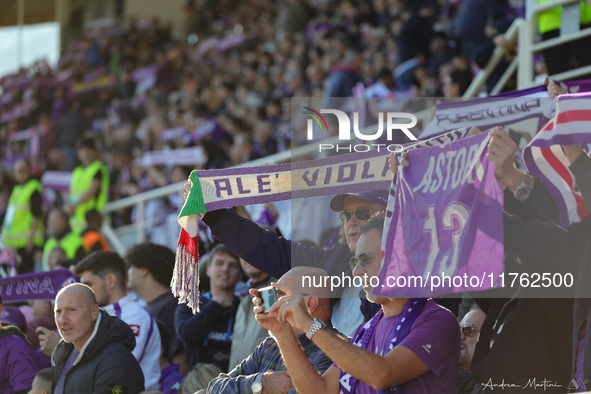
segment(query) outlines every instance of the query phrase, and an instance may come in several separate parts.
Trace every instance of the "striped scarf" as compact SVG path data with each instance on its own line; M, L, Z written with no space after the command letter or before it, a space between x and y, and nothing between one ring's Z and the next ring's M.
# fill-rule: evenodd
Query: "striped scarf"
M574 178L568 167L569 163L560 145L582 145L584 150L588 150L588 146L591 142L591 93L560 95L556 100L556 109L554 117L545 125L523 150L523 158L529 173L541 179L554 199L559 213L561 227L567 227L590 214L581 196L575 189Z

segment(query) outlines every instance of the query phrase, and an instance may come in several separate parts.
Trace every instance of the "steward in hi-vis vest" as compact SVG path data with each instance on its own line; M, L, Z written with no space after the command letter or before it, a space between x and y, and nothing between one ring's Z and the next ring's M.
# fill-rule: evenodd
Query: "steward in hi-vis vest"
M92 209L99 211L103 208L107 201L109 189L109 174L107 168L99 159L99 154L92 139L86 139L81 142L78 151L78 155L82 164L73 170L70 189L70 204L67 211L71 216L70 223L73 230L77 232L81 232L87 227L85 216L86 212Z
M51 250L57 247L62 248L65 252L67 258L76 262L85 257L86 252L83 245L83 241L79 233L71 231L68 221L69 217L62 209L56 208L51 210L48 216L47 225L48 240L46 242L43 249L43 270L48 270L49 268L47 261Z
M18 268L19 273L31 272L34 267L34 255L35 249L39 250L43 247L44 235L42 198L43 188L39 181L31 178L31 171L30 164L24 160L18 160L15 164L14 171L15 179L18 184L14 187L10 196L6 213L2 227L2 236L4 243L16 249L21 259Z

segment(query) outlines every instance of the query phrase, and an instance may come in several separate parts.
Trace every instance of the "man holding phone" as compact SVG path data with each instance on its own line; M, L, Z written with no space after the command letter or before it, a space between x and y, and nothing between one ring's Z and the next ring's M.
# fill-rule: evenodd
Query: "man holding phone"
M284 363L275 338L269 336L256 348L254 352L227 374L221 374L210 383L206 393L253 393L257 394L263 392L295 392L293 384ZM304 297L310 315L330 325L332 313L330 290L321 287L303 286L303 278L310 278L312 283L323 283L327 273L321 269L310 267L295 267L282 276L278 282L281 286L290 290L290 294L271 294L270 298L279 298L283 295L298 295ZM304 352L316 370L321 374L333 363L324 352L308 339L304 332L294 327L293 330ZM251 289L250 294L258 297L261 290L268 293L277 290L273 288L264 288L268 290L258 289ZM270 309L271 305L265 305L266 309Z

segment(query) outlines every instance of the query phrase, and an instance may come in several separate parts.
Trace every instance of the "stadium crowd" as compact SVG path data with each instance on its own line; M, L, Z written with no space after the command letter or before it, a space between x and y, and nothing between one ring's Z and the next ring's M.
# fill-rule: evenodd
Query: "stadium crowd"
M170 289L175 255L169 247L147 241L133 246L123 255L113 252L100 231L105 203L186 179L193 168L226 168L302 145L305 137L291 132L291 97L462 97L476 69L483 67L498 42L502 42L511 57L514 51L501 37L513 18L523 14L523 2L462 0L280 1L249 0L244 2L188 1L182 11L185 19L180 32L155 20L126 19L106 28L88 30L80 41L71 41L55 69L42 62L0 79L0 146L4 168L0 174L0 216L3 250L0 274L5 279L17 274L25 281L51 271L63 272L73 283L56 290L54 299L7 302L9 296L0 294L0 393L151 393L319 393L357 392L482 393L500 381L517 382L525 377L555 382L544 390L563 393L572 377L577 384L590 377L586 340L588 307L582 300L519 298L517 293L498 292L485 299L426 299L377 297L370 288L340 289L337 295L321 287L297 287L302 276L323 277L344 272L354 276L378 273L387 190L334 195L328 207L341 219L340 239L320 247L285 240L274 225L279 213L270 205L256 222L240 209L215 210L202 216L210 234L202 245L200 310L196 314L176 300ZM542 242L554 235L573 247L562 257L577 267L586 253L584 225L569 233L531 219L557 222L557 214L541 182L513 167L517 145L503 129L491 132L491 160L505 196L508 259L514 264L533 264L542 257L526 247L526 235ZM576 147L564 147L581 195L591 207L589 159ZM184 201L173 195L145 206L157 228L169 213L177 213ZM48 170L72 172L67 192L39 181ZM132 209L113 212L106 218L116 227L132 223L136 214ZM410 162L393 156L389 165L393 173ZM273 306L264 304L264 290L279 296ZM563 92L552 81L548 88L552 97ZM505 392L524 392L523 387L505 386ZM535 68L544 71L543 59ZM308 267L295 266L305 260Z

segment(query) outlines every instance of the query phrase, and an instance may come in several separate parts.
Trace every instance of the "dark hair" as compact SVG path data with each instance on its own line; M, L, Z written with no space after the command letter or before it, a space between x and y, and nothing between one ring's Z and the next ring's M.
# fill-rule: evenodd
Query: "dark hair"
M85 214L85 218L87 223L98 220L102 219L102 216L100 212L95 209L90 209L92 210L88 210Z
M392 77L393 79L393 75L392 70L386 67L382 67L376 74L374 79L377 81L378 80L385 78Z
M170 334L168 330L162 321L155 319L156 322L158 327L161 339L162 353L166 359L168 359L168 355L170 348L170 341L171 339Z
M449 75L452 84L459 84L459 95L463 95L470 85L471 81L471 77L468 72L461 70L453 70Z
M239 257L227 247L226 246L222 244L218 244L210 251L208 260L207 261L208 266L211 266L213 259L214 256L219 253L223 253L233 257L237 259L239 262Z
M369 221L361 226L359 230L360 234L364 234L374 229L379 231L382 234L385 220L385 211L379 211L372 216Z
M132 246L125 255L125 261L128 267L133 266L139 268L146 268L157 282L165 286L170 286L172 278L175 262L175 254L167 247L149 242L145 242Z
M96 145L94 140L90 138L85 138L79 143L78 148L81 149L86 148L92 150L97 150Z
M83 259L76 265L75 270L76 275L79 276L86 271L90 271L104 280L108 274L112 273L116 276L120 288L125 289L126 271L125 261L123 259L118 253L110 251L96 251Z

